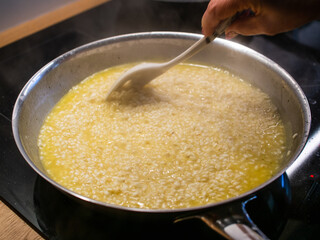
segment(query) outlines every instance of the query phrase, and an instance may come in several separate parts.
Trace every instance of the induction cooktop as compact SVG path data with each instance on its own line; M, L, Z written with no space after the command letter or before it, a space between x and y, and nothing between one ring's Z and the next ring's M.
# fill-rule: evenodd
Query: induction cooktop
M179 223L161 233L146 229L133 231L129 231L128 223L116 219L108 220L101 213L67 197L36 174L26 162L18 150L14 141L11 128L11 117L14 104L19 93L30 77L49 61L71 49L96 40L117 35L136 32L159 31L177 31L197 33L201 32L201 17L206 8L207 1L159 1L143 0L139 1L121 0L114 0L0 49L0 199L5 203L46 239L81 239L91 235L90 239L117 239L134 235L147 238L158 236L169 238L186 238L195 237L202 239L223 239L199 221L195 220ZM320 234L319 206L320 196L319 178L320 166L320 93L320 22L316 21L294 31L271 37L265 36L244 37L240 36L232 40L247 46L268 57L285 69L298 83L307 96L310 105L312 116L312 123L310 135L305 148L300 156L288 170L287 175L290 181L291 201L285 225L277 235L277 239L313 239Z

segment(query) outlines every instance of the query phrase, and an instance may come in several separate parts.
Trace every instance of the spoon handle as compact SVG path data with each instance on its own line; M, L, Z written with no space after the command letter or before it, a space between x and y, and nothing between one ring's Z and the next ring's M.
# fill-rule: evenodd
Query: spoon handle
M215 31L212 35L207 37L203 37L185 51L179 55L177 57L166 63L164 65L165 68L168 69L181 62L188 59L200 51L217 37L224 33L225 29L235 20L237 15L235 15L231 17L224 20L220 23Z

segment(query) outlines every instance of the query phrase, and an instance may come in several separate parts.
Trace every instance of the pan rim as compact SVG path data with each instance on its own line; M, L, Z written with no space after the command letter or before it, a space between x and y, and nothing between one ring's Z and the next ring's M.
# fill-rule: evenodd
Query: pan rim
M261 190L284 174L287 169L294 163L302 151L307 141L311 125L311 110L307 98L297 82L279 65L263 55L249 48L238 43L218 38L212 44L218 44L234 48L238 51L253 55L255 59L273 69L284 78L291 89L295 89L295 93L303 106L304 106L302 114L305 123L303 131L304 131L299 147L285 166L275 175L265 182L254 188L242 194L222 201L194 207L171 209L148 209L127 207L95 200L72 191L54 181L35 165L26 152L20 137L19 128L19 123L21 108L30 91L34 88L39 81L41 81L41 77L64 62L76 56L89 50L101 47L110 44L141 39L158 38L172 38L190 40L198 40L203 36L200 34L181 32L158 31L156 32L145 32L125 34L94 41L71 50L59 56L48 63L35 73L25 85L18 96L13 108L12 119L12 128L14 139L19 150L23 157L35 172L59 190L78 199L84 200L86 202L105 207L126 211L146 213L183 213L200 211L236 201L249 198L251 195Z

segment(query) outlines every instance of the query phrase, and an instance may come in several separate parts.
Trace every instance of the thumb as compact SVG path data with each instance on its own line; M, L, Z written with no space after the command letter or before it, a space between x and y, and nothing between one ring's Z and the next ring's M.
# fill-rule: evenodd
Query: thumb
M255 17L250 17L238 19L230 26L226 29L225 34L226 32L226 36L233 36L237 34L248 36L262 34L266 34L265 27L266 23L261 16L253 16Z

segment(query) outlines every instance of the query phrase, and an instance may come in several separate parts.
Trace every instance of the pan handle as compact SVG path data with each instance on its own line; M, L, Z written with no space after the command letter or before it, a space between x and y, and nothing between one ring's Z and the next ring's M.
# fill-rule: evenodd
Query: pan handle
M194 216L181 217L175 220L175 222L179 222L185 220L196 218L200 219L204 222L211 228L221 235L227 239L234 240L270 240L255 224L251 219L246 209L246 204L256 198L256 196L254 196L243 202L236 202L232 203L227 207L222 208L224 209L215 209L211 211L207 211Z
M211 208L204 208L202 211L195 214L190 213L187 215L176 218L175 222L195 218L202 220L205 223L212 229L227 239L242 240L257 240L278 239L278 234L282 231L287 219L288 207L290 203L291 199L290 183L287 175L284 173L274 181L259 191L240 199L223 203L223 204L215 206ZM260 224L261 228L271 236L268 237L262 232L252 220L248 212L249 210L255 220ZM259 208L259 212L254 212L252 211Z
M215 211L209 211L197 216L200 219L204 222L211 228L227 239L240 240L265 240L269 239L255 224L251 219L249 215L246 210L246 204L257 197L255 196L245 201L233 204L229 207L228 211L223 211L219 212Z

